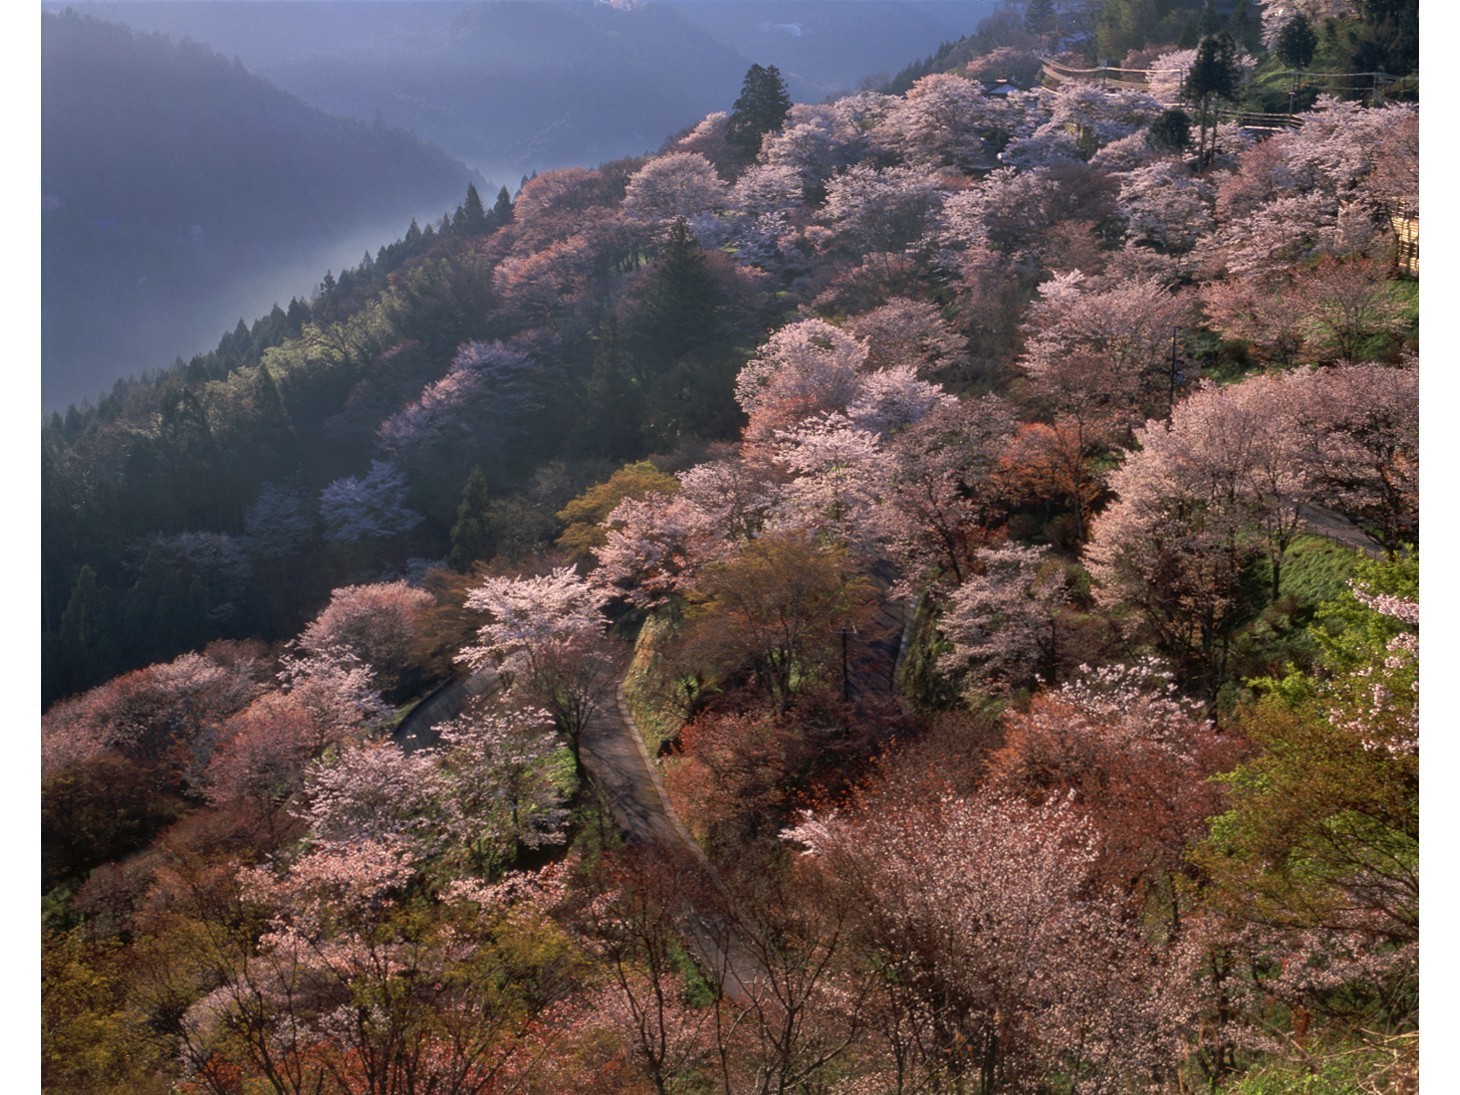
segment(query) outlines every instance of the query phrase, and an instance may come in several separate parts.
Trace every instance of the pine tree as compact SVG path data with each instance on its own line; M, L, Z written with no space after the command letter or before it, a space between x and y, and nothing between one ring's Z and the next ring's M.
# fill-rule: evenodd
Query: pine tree
M1194 49L1198 45L1199 37L1195 21L1189 12L1182 24L1177 40L1178 49Z
M110 595L99 585L96 574L90 565L82 565L66 608L60 618L57 638L51 650L55 655L45 669L47 693L52 696L62 696L96 684L112 675L118 669L114 636L111 632Z
M1206 0L1198 21L1198 33L1204 37L1215 35L1222 31L1224 22L1216 7L1214 0Z
M641 456L644 450L642 434L643 401L642 392L634 383L631 360L624 347L616 315L609 314L600 330L595 351L592 375L589 379L581 445L584 450L619 460Z
M790 111L791 103L785 84L777 67L753 64L745 76L740 95L734 104L726 126L725 139L733 147L739 149L746 160L752 159L758 151L764 134L780 129Z
M1053 0L1029 0L1025 8L1024 21L1025 27L1034 34L1043 35L1055 29L1056 23L1053 4Z
M499 227L508 224L512 218L512 200L506 185L500 188L491 213L492 218Z
M495 538L489 517L491 499L486 478L480 466L474 466L467 480L457 510L456 521L450 532L451 544L447 564L462 573L467 572L473 562L488 557L492 550Z
M1202 168L1209 166L1215 153L1215 99L1236 100L1240 73L1236 63L1236 46L1231 36L1225 33L1205 36L1197 46L1197 55L1187 75L1184 92L1185 98L1197 106L1199 127L1198 166Z
M639 312L636 325L646 345L649 371L655 372L695 347L718 337L718 292L706 255L682 218L673 223L658 260L649 274L649 288Z
M1280 60L1290 68L1302 70L1307 69L1314 57L1317 45L1317 37L1308 19L1299 11L1282 29L1276 42L1275 50Z
M465 199L455 212L452 219L451 226L454 232L464 235L480 235L486 233L488 226L487 215L480 196L473 183L469 183Z

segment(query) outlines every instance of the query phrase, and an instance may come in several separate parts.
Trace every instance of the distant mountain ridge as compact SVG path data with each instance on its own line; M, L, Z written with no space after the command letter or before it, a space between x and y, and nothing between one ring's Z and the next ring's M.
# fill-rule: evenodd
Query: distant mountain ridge
M413 216L436 217L459 201L469 181L483 181L462 164L404 131L329 116L200 45L147 34L71 12L42 19L43 399L48 409L97 393L115 379L212 345L242 315L267 311L274 298L307 293L334 254L337 265L358 261L362 248L399 235Z
M410 129L497 180L509 182L535 170L596 163L655 150L666 136L732 103L750 63L775 64L783 71L793 100L813 103L857 87L974 30L980 20L997 9L997 0L652 0L627 7L588 0L492 0L488 2L363 0L299 3L286 0L113 0L73 5L76 9L135 27L203 41L290 92L333 113Z

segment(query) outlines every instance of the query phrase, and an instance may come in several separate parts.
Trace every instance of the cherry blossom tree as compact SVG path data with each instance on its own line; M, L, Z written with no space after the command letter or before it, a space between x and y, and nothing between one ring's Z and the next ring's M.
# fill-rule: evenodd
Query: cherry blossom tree
M981 550L972 561L976 569L949 595L948 604L939 621L939 629L952 648L938 658L940 670L962 683L967 692L1003 692L1030 685L1042 676L1047 677L1056 652L1056 614L1067 598L1062 568L1048 560L1048 549L1008 545Z
M1062 129L1056 129L1037 135L1018 136L1009 141L999 155L999 163L1005 168L1027 173L1039 169L1045 170L1075 167L1083 162L1082 151L1075 134Z
M966 364L967 345L937 306L927 301L896 297L874 309L849 318L846 329L865 343L869 349L865 367L875 370L901 365L914 367L921 378L932 381L959 375Z
M592 550L605 542L603 523L620 503L629 498L641 500L655 494L671 495L680 488L676 477L660 470L648 461L637 461L619 468L605 480L595 484L576 496L555 514L564 529L557 541L557 546L570 552L577 563L592 563Z
M741 215L752 217L778 213L783 214L804 203L804 183L797 171L789 166L781 164L757 164L746 170L737 180L728 199L729 206Z
M827 882L859 894L860 913L851 923L855 948L882 972L880 991L886 998L882 1038L908 1089L977 1086L985 1090L1030 1088L1056 1073L1096 1087L1105 1079L1159 1068L1165 1059L1161 977L1135 931L1123 923L1118 904L1091 884L1097 857L1087 822L1063 799L1037 805L991 793L971 799L944 796L921 802L892 794L869 797L849 811L808 818L784 834L809 856Z
M830 228L833 245L854 255L885 251L901 252L920 237L942 201L943 193L938 181L923 168L908 166L879 168L861 162L836 175L827 183L827 198L821 217Z
M219 646L125 674L88 692L53 706L42 718L41 753L43 778L94 758L113 748L146 763L175 766L175 774L196 780L215 742L219 727L260 693L261 664L257 657L221 658L228 646Z
M740 151L728 144L725 138L729 114L723 111L709 113L672 144L673 151L698 153L707 159L726 179L733 179L735 170L741 165Z
M301 812L319 851L348 854L361 845L404 849L411 861L430 858L442 851L440 829L434 806L442 791L433 756L425 752L407 754L391 741L362 743L312 765L306 777L305 804Z
M546 710L504 711L479 702L458 718L441 725L441 746L435 757L435 779L441 788L435 806L444 839L451 845L450 859L462 861L475 873L485 877L509 864L520 849L535 849L564 841L566 790L554 777L553 762L561 747L555 739L553 717Z
M511 895L507 886L458 885L433 904L411 899L415 865L403 848L366 842L349 848L309 852L281 873L263 867L242 870L232 910L264 928L252 955L214 946L194 961L217 989L184 1012L180 1025L190 1080L218 1093L254 1080L291 1095L363 1092L398 1095L423 1088L458 1095L476 1095L524 1084L543 1056L533 1027L555 1025L548 1014L566 993L572 965L563 935L551 927L537 897Z
M305 653L324 656L335 650L345 650L371 669L383 691L392 691L411 662L422 614L433 602L430 594L403 581L338 588L332 592L329 604L317 615L299 636L298 644Z
M955 587L964 581L977 548L991 538L1003 518L1000 456L1015 429L1013 410L1001 397L989 396L941 406L894 439L891 449L893 461L888 498L894 512L889 547L910 583L934 582Z
M654 493L643 499L626 498L604 519L604 545L593 549L599 566L590 577L595 584L625 598L638 609L653 609L679 602L703 563L715 557L723 543L709 516L686 497Z
M1087 159L1098 149L1143 130L1161 113L1162 105L1152 94L1132 89L1108 89L1093 83L1070 81L1061 86L1049 99L1049 120L1034 133L1037 137L1064 131L1072 135Z
M210 804L230 810L253 807L271 822L280 822L279 813L303 785L305 769L316 756L321 736L305 707L289 694L274 691L260 697L224 724L220 742L209 762L203 790Z
M623 202L623 212L632 220L653 224L665 225L679 218L690 220L703 214L718 211L726 204L728 188L708 159L696 152L676 151L653 158L629 178Z
M1078 271L1065 276L1057 276L1041 286L1039 299L1030 307L1026 324L1029 338L1019 366L1030 379L1031 388L1057 412L1079 411L1104 420L1115 436L1149 414L1169 407L1174 383L1172 352L1174 333L1190 321L1190 298L1155 279L1121 282L1107 289L1092 288Z
M822 197L828 180L839 171L861 161L868 145L867 135L868 123L884 112L893 100L875 92L822 105L795 104L780 132L769 134L763 140L760 157L768 167L791 169L800 180L804 194L810 198Z
M1360 360L1366 348L1376 341L1401 334L1409 328L1408 308L1387 275L1390 262L1353 257L1343 262L1328 254L1294 277L1286 295L1296 316L1304 347L1303 357L1313 361Z
M527 705L548 708L577 758L580 739L590 720L605 699L609 685L607 655L602 638L605 621L599 612L608 594L584 580L571 567L561 567L537 577L488 577L468 593L467 607L490 616L478 633L478 643L465 647L456 660L477 672L490 667L507 678L513 691L523 695Z
M1129 605L1153 633L1162 649L1180 662L1188 680L1202 687L1209 702L1223 679L1229 640L1242 617L1241 579L1249 563L1266 552L1277 592L1283 554L1298 529L1298 506L1304 493L1304 470L1297 458L1296 433L1285 425L1260 383L1221 388L1207 385L1177 405L1168 424L1153 421L1134 432L1140 446L1111 477L1110 485L1119 498L1098 519L1087 552L1088 566L1099 584L1096 595L1103 603Z
M1158 248L1164 252L1180 254L1191 251L1197 243L1215 224L1212 212L1215 200L1215 187L1206 179L1193 175L1178 160L1168 158L1135 168L1124 175L1118 197L1118 208L1126 227L1127 239L1135 244Z
M563 240L583 230L583 226L597 219L609 219L622 201L626 181L622 176L600 169L573 167L543 172L524 182L513 203L513 217L507 235L515 255L524 256L545 249L554 242Z
M885 495L891 471L891 461L881 446L879 435L841 414L807 419L791 430L778 431L770 451L770 460L790 476L780 489L769 523L774 527L812 530L831 541L873 553L885 535Z
M880 439L886 440L908 429L940 409L956 404L957 400L940 386L920 379L914 365L903 364L870 371L864 374L857 397L848 405L847 417L855 427L872 432Z
M1066 794L1072 810L1089 820L1097 851L1094 873L1121 894L1132 915L1160 916L1176 930L1180 919L1172 876L1189 870L1183 859L1188 845L1205 835L1207 818L1222 808L1225 792L1210 778L1242 758L1245 743L1238 735L1221 733L1191 702L1181 697L1160 664L1150 659L1133 665L1086 669L1078 679L1035 695L1027 709L1006 714L1004 744L989 760L990 787L1035 803Z
M760 470L733 456L710 459L680 473L681 495L700 512L706 515L721 541L732 544L749 541L763 528L766 514L772 501L770 486Z
M403 472L392 462L373 460L369 472L363 477L343 477L328 484L320 493L320 514L325 524L325 537L327 541L347 543L391 538L411 530L424 519L406 504L407 491Z
M589 226L538 248L505 256L492 271L492 287L500 298L502 308L521 326L562 325L581 321L582 307L600 288L601 279L609 262L605 256L613 223L589 222Z
M951 167L963 170L986 164L993 156L983 137L997 126L1003 112L1001 99L988 96L979 82L951 73L936 73L921 78L900 98L893 102L870 135L872 141L896 154L906 164L937 168Z
M939 220L939 237L947 248L958 251L974 248L986 248L1000 253L1017 265L1038 265L1039 245L1045 230L1059 219L1061 200L1058 184L1043 171L1017 171L1010 167L1000 169L987 176L979 186L949 196L943 203ZM952 265L952 260L946 257L942 261Z
M859 371L866 362L867 348L860 340L824 321L812 319L786 325L773 334L736 377L735 398L750 420L742 435L749 442L769 441L777 429L787 428L818 412L844 411L859 389Z
M1349 516L1371 532L1390 552L1418 541L1419 519L1418 496L1418 363L1411 361L1397 368L1373 364L1346 364L1323 370L1297 370L1282 376L1272 398L1285 409L1300 437L1300 447L1313 501Z
M336 649L324 654L284 655L278 677L284 692L305 714L315 736L315 748L321 750L331 744L359 735L376 726L388 716L389 710L375 687L373 673L347 652Z
M1290 304L1286 292L1290 281L1281 274L1254 275L1231 277L1205 283L1198 289L1206 323L1225 338L1246 343L1257 359L1281 366L1294 365L1303 346L1302 317Z
M602 631L603 622L599 612L603 595L589 586L572 568L560 567L538 577L488 577L468 593L467 607L488 615L490 620L479 629L479 644L465 648L457 659L475 671L490 665L506 673L533 674L537 659L556 642L567 642Z

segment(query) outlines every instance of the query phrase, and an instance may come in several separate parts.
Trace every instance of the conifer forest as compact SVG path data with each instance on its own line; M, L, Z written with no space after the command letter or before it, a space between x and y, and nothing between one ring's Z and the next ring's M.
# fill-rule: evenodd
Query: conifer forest
M1419 1090L1419 111L1418 0L1023 0L850 92L803 102L780 65L752 57L719 107L627 157L538 170L499 186L403 131L271 108L217 141L256 156L298 145L356 164L328 187L406 202L452 181L446 202L198 353L102 384L41 423L41 1087L58 1095L910 1095L914 1094L1412 1095ZM176 63L264 103L263 82L189 44ZM324 219L331 202L301 188L322 169L282 160L275 173ZM124 249L133 225L78 217L64 223ZM62 216L122 169L54 190ZM90 16L48 16L48 33L96 31ZM655 4L618 0L593 7L602 22ZM220 176L209 202L244 201ZM128 302L141 326L158 297Z

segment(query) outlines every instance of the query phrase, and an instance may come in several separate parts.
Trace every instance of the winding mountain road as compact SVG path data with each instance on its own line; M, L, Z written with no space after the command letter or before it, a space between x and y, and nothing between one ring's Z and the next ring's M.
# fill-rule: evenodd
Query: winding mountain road
M590 719L579 742L580 760L627 842L650 848L686 872L688 881L678 919L683 936L708 976L720 983L727 997L742 1005L750 1003L750 987L766 975L734 926L733 905L718 873L674 813L658 771L631 716L623 692L623 673L617 670L613 690ZM894 695L896 671L909 623L906 606L885 596L893 578L890 564L878 564L870 576L881 594L878 609L858 633L845 635L843 688L847 699L863 704ZM485 670L443 686L418 705L393 732L392 738L407 753L436 745L439 724L458 716L472 698L493 693L502 685L495 672ZM717 893L722 900L696 903L694 894Z

